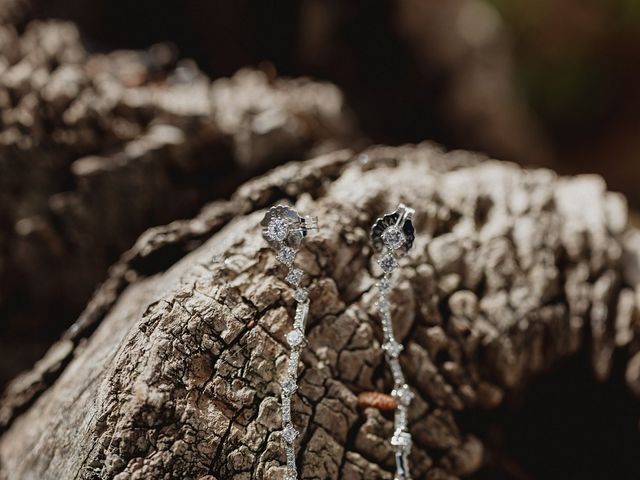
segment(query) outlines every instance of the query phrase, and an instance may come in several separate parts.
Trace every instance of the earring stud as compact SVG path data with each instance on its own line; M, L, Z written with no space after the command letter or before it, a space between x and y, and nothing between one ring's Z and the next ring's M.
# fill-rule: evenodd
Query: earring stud
M408 458L412 445L412 438L408 428L408 409L414 394L407 384L399 360L399 356L403 349L403 345L397 341L393 330L389 299L388 295L391 289L391 278L394 271L399 267L398 259L409 251L413 244L415 237L415 233L412 221L415 211L401 203L395 211L377 219L371 229L370 236L374 250L379 254L378 263L384 273L378 284L379 296L377 306L382 326L384 341L382 347L394 381L394 386L392 394L397 403L394 419L394 433L390 442L395 452L396 468L395 480L411 480L410 469Z
M290 348L286 375L281 384L282 437L284 441L287 473L284 480L294 480L298 479L294 444L299 433L294 427L291 416L291 398L298 388L297 382L298 376L298 363L301 350L305 342L305 329L309 308L308 290L300 285L305 273L294 265L296 255L301 242L310 232L318 230L318 224L317 217L302 217L292 208L285 205L276 205L268 210L261 223L263 236L269 245L277 251L276 259L289 268L285 280L295 288L294 297L297 304L292 330L287 333L286 340Z
M292 208L285 205L276 205L268 210L261 223L262 227L263 236L270 245L278 250L284 247L295 249L299 246L302 240L313 230L318 230L318 224L317 217L302 217Z

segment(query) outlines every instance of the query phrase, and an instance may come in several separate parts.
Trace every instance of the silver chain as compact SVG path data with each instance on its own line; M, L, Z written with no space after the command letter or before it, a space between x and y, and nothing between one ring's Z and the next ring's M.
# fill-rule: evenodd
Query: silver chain
M414 395L406 382L403 370L399 361L399 356L404 348L396 339L393 328L389 296L393 272L398 268L397 255L408 250L413 242L413 228L410 224L413 210L401 204L395 212L378 220L372 229L372 240L382 252L378 262L384 273L377 285L379 294L377 305L383 332L383 350L394 381L394 386L392 394L397 404L394 417L394 432L390 442L395 453L396 469L394 480L411 480L410 467L408 458L412 445L412 438L408 428L408 410ZM407 221L410 227L407 231ZM407 237L408 232L412 237Z
M296 288L294 295L296 302L296 311L292 330L287 334L286 338L290 348L286 375L281 384L282 419L283 427L282 434L286 456L287 470L285 480L297 480L297 471L295 453L295 440L299 433L293 425L291 417L291 398L297 389L298 367L300 352L305 341L305 330L309 307L308 293L306 289L299 286L302 275L302 271L296 268L293 262L288 267L287 281ZM297 252L293 252L294 259Z
M264 237L278 251L276 259L287 267L286 281L294 288L294 298L296 302L296 310L292 329L286 334L286 340L290 347L285 378L281 380L281 392L282 436L286 458L286 472L284 480L298 480L295 447L296 438L300 435L292 423L291 406L291 398L298 388L298 368L301 351L306 341L305 336L305 331L309 308L308 290L301 285L304 272L295 266L295 259L301 240L307 235L310 230L317 230L317 219L313 217L300 217L292 208L279 204L268 211L262 223Z
M412 439L409 431L407 414L413 395L406 382L404 374L398 358L399 354L403 349L403 345L396 340L393 330L388 294L390 287L391 274L386 273L378 284L379 296L377 305L383 330L384 340L382 347L394 381L394 387L392 394L397 403L394 418L394 433L390 442L395 452L396 464L396 471L395 480L411 480L408 457L412 444Z

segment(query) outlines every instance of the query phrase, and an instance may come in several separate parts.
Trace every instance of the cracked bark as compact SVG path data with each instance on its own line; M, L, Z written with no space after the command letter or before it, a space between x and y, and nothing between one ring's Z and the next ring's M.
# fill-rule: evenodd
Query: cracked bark
M231 78L212 82L191 61L179 60L167 46L158 45L147 51L116 51L107 55L87 53L73 23L54 21L32 21L22 31L3 22L0 14L0 227L5 235L0 235L0 328L4 333L0 348L8 351L19 337L49 345L78 315L110 264L147 228L194 215L208 201L230 195L242 181L279 163L304 158L351 143L357 133L340 91L334 85L303 79L272 78L260 71L242 70ZM0 386L9 373L4 365L0 369ZM21 358L23 347L11 357Z
M548 170L526 170L464 152L444 152L430 144L417 146L374 148L359 156L343 150L302 163L290 163L242 186L229 201L212 202L195 218L148 230L114 267L80 318L32 371L16 379L5 393L0 408L0 478L43 479L272 479L282 473L283 454L279 441L278 383L287 350L282 340L289 327L293 298L274 255L261 238L259 224L265 208L277 201L294 201L300 211L320 217L321 232L305 241L298 262L313 277L307 349L303 353L299 389L293 402L294 418L302 432L299 454L302 479L392 479L393 459L387 440L393 426L387 413L358 405L358 393L389 390L391 381L382 359L373 285L378 273L367 242L370 222L402 200L416 208L416 245L401 267L392 296L397 335L406 343L401 362L417 395L410 414L415 443L412 459L416 479L453 479L469 475L483 464L484 441L458 422L460 412L498 407L506 394L522 387L529 379L582 349L591 351L591 365L597 378L609 376L613 351L625 350L630 357L626 378L632 392L640 393L640 350L638 340L638 300L640 293L640 233L627 225L626 205L622 196L608 192L599 176L559 177Z

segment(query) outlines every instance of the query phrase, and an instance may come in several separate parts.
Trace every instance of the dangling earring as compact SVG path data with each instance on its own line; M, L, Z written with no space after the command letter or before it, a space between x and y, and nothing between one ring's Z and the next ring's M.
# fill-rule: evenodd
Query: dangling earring
M261 222L263 237L277 252L276 259L289 268L285 280L295 288L294 297L297 303L295 316L292 330L287 334L286 339L291 348L288 360L286 377L281 382L281 405L283 427L282 434L286 456L287 468L286 480L297 480L297 475L294 442L299 433L295 428L291 419L291 398L297 389L298 367L300 352L305 340L304 332L309 308L308 290L300 285L304 273L293 264L300 244L310 231L318 229L317 217L301 217L293 208L283 205L277 205L269 209Z
M380 256L377 261L384 273L378 284L379 296L377 304L384 337L383 350L394 380L394 387L392 394L397 403L394 419L394 433L391 439L391 444L395 452L396 466L396 472L394 480L411 480L408 458L412 444L412 439L408 427L408 420L407 416L408 408L413 398L413 393L407 384L398 358L404 347L396 340L393 330L388 294L391 289L391 278L393 273L398 267L398 258L407 253L412 246L415 236L412 220L414 210L401 203L395 211L376 220L371 229L370 237L374 249Z

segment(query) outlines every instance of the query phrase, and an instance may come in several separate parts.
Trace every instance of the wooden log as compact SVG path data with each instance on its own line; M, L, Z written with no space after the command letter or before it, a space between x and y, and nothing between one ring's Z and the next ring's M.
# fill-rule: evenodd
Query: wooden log
M483 465L484 440L459 422L461 412L497 409L505 395L582 349L588 349L596 378L607 378L615 349L638 352L639 233L627 225L626 202L595 176L559 177L549 170L529 170L462 152L445 152L429 143L416 146L372 148L360 156L343 150L300 163L290 163L241 186L229 201L213 202L192 219L148 230L113 269L80 318L35 368L12 383L0 403L0 479L273 479L283 474L283 451L280 445L279 383L287 350L283 337L290 327L293 299L276 258L261 237L259 223L266 207L281 200L293 201L301 212L319 216L320 232L304 242L299 264L312 276L308 346L301 359L300 387L293 401L294 419L302 433L298 452L301 479L392 479L393 459L388 440L392 426L389 414L357 399L364 392L388 393L391 383L380 349L381 334L375 308L375 278L379 274L367 239L372 220L401 201L415 207L416 245L399 270L392 295L395 329L406 346L400 360L417 395L410 414L415 443L411 458L416 479L465 478ZM635 392L640 392L637 355L629 364L627 379Z

